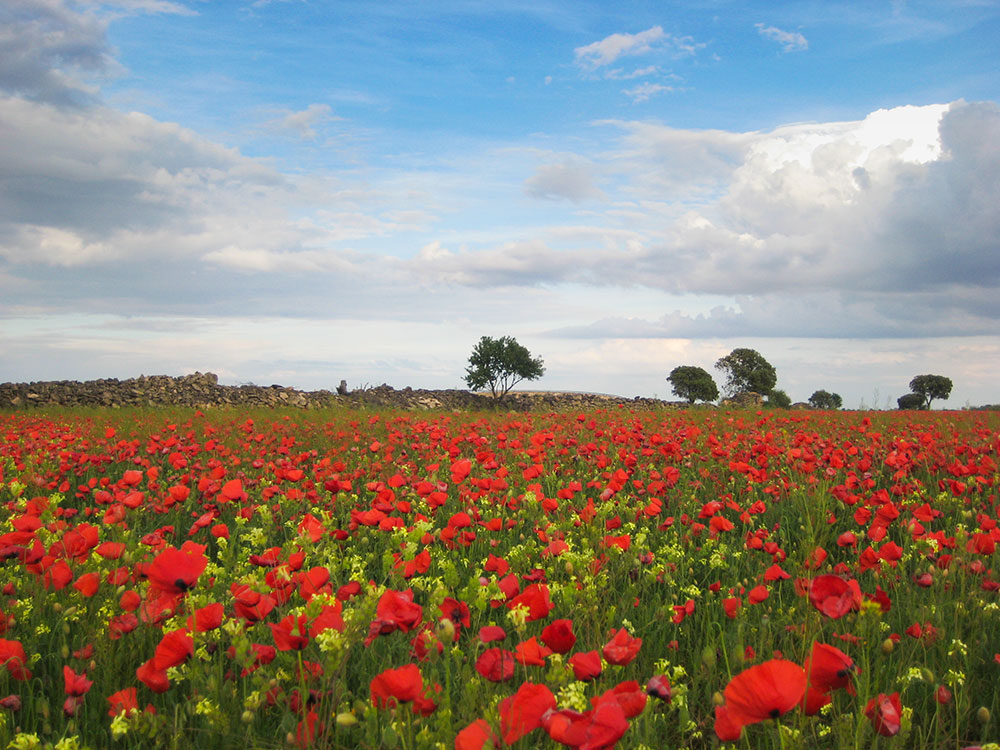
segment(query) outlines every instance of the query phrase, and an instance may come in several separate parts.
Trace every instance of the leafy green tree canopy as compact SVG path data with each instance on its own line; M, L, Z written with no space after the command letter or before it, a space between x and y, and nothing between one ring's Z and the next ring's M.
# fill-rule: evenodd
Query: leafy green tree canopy
M791 399L784 390L773 388L769 394L767 403L770 407L788 409L791 405Z
M947 399L950 395L953 385L951 380L945 376L928 374L915 376L910 382L909 386L912 393L920 395L923 400L922 408L929 409L933 399Z
M722 370L726 375L725 391L731 396L745 392L755 392L765 396L769 394L775 386L777 381L776 370L760 353L755 350L747 348L736 348L728 355L719 359L716 364L716 369Z
M506 336L496 339L484 335L475 346L469 358L469 365L466 369L465 381L470 389L479 390L489 387L493 398L499 401L518 383L524 380L536 380L544 374L544 367L542 358L532 358L530 352L513 338Z
M915 410L922 409L924 404L924 398L921 394L913 393L909 393L902 396L897 399L898 408L901 410Z
M717 399L719 395L718 387L710 374L701 367L693 366L678 366L671 371L667 379L671 384L673 393L693 404L696 400L713 401Z
M808 401L811 406L817 409L830 410L835 410L841 408L842 404L842 398L839 394L827 392L826 390L817 390L809 397Z

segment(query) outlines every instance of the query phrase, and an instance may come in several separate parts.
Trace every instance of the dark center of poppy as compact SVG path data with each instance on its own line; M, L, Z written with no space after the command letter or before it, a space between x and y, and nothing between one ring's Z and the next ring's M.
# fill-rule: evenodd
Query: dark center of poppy
M772 719L776 719L779 717L781 713L779 709L775 708L771 710L769 714Z
M847 669L841 669L837 671L836 676L839 678L845 678L851 674L851 670Z
M190 587L188 583L183 579L179 578L174 581L174 586L182 592L188 590Z

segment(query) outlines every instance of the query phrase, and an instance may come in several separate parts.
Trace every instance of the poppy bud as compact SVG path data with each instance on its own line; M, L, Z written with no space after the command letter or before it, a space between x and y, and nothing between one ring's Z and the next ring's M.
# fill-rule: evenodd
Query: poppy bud
M895 644L893 640L888 638L882 642L881 646L881 650L886 654L890 654L894 650Z
M61 650L61 654L63 659L67 659L69 655L69 650L68 646L64 644Z
M984 725L989 723L990 719L990 712L988 708L982 705L976 712L976 717L979 722Z
M934 673L928 668L925 667L921 669L921 678L924 682L931 683L935 681Z
M242 713L241 718L241 722L248 724L254 722L254 713L248 709Z
M358 723L356 716L351 712L342 712L337 714L335 720L338 727L349 727Z
M713 704L717 706L721 706L725 704L725 699L723 695L720 691L716 691L712 696Z
M454 642L456 631L454 623L450 618L443 618L436 624L436 635L441 642L449 643Z
M703 664L710 670L715 667L717 660L717 655L716 650L712 645L707 645L703 648L701 656Z

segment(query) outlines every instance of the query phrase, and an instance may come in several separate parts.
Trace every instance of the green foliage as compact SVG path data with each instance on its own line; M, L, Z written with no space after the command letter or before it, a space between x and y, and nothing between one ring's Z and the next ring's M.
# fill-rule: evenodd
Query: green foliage
M811 406L817 409L830 410L835 410L841 408L842 404L842 398L839 394L828 392L825 390L817 390L809 397L808 401Z
M496 339L485 336L478 342L469 358L469 366L466 370L465 382L470 389L477 390L489 387L493 398L500 401L519 381L539 379L545 372L542 358L532 358L530 352L513 338L507 336Z
M776 408L789 408L791 405L791 399L785 391L780 389L772 389L768 397L767 405Z
M731 396L746 392L755 392L765 396L769 395L776 384L777 378L775 368L756 350L745 348L736 348L728 355L719 359L716 364L716 369L723 371L726 375L725 391Z
M921 394L915 393L909 393L902 396L897 399L898 408L902 410L918 410L924 408L924 398Z
M717 399L719 395L718 387L710 374L701 367L693 366L678 366L673 369L667 379L671 384L673 393L693 404L696 400L713 401Z
M929 409L933 399L947 399L950 395L953 385L951 380L945 376L928 374L915 376L909 384L912 393L921 396L923 400L922 408Z

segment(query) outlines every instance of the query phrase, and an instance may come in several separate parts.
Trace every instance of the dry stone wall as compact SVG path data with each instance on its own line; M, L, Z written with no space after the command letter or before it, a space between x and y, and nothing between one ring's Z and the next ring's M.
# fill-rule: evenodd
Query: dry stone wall
M220 385L215 373L197 373L176 377L161 375L124 379L103 379L91 381L54 381L0 384L0 409L23 409L45 406L114 408L174 406L200 408L232 407L245 408L289 407L309 409L339 406L361 408L441 409L448 410L480 410L493 408L491 397L463 390L429 390L406 388L399 390L387 385L350 391L343 382L336 390L303 391L278 385L265 386L249 385L232 386ZM681 404L646 398L629 399L588 394L564 393L512 392L504 399L502 408L516 411L608 408L623 405L643 409L677 406Z

